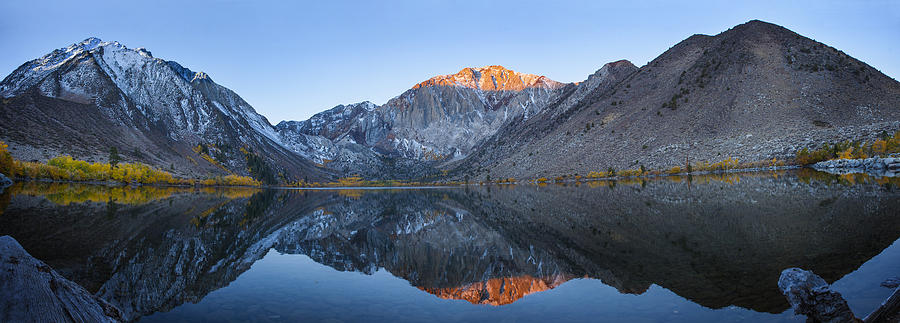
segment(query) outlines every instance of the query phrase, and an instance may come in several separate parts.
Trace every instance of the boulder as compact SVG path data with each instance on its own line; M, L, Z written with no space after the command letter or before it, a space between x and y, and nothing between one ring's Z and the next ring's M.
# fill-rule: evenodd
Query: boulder
M882 287L891 288L896 288L900 287L900 277L893 277L886 280L880 284Z
M11 186L13 183L13 181L2 173L0 173L0 189L2 189Z
M789 302L794 310L795 314L806 315L811 322L855 322L859 321L851 311L846 301L841 294L830 289L829 285L820 277L810 271L803 270L799 268L790 268L783 271L778 282L778 286Z
M1 236L0 241L0 322L119 322L123 321L119 310L102 299L91 294L81 286L63 277L47 265L28 254L16 240L9 236Z

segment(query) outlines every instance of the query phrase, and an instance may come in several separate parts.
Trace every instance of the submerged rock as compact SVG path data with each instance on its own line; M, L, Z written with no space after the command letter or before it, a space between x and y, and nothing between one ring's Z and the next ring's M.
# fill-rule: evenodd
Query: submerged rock
M44 263L28 254L16 240L9 236L1 236L0 241L0 321L5 322L119 322L123 320L118 309L100 298L93 295L77 284L68 280Z
M890 157L885 158L877 157L862 159L838 159L819 162L812 165L814 169L836 174L861 173L866 173L879 176L892 177L900 176L900 158Z
M893 277L884 281L880 284L882 287L891 288L895 288L900 287L900 277Z
M2 189L10 186L13 185L13 181L9 178L4 175L5 174L0 173L0 190L2 190Z
M810 322L855 322L859 321L850 309L845 299L838 292L831 290L829 285L819 276L811 272L797 268L790 268L783 271L777 285L794 309L795 313L807 316Z

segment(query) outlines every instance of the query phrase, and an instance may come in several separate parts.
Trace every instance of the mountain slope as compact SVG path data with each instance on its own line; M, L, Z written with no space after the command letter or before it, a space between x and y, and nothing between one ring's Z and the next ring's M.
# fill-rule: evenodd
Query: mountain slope
M154 58L150 52L92 38L25 63L0 83L0 140L8 142L15 157L26 160L45 160L61 153L95 161L105 161L110 147L117 147L127 161L140 161L190 177L248 173L267 181L321 181L354 174L370 179L410 179L431 181L449 173L449 179L532 178L584 174L595 170L682 167L686 160L716 162L729 158L751 161L791 158L798 149L843 140L871 140L882 133L900 130L900 83L844 53L773 24L753 20L714 36L696 35L686 38L640 69L625 60L609 63L580 83L563 84L538 75L519 73L500 66L469 68L424 80L381 106L368 102L338 106L303 121L285 121L273 126L235 93L213 82L207 74L190 70L175 62Z
M728 157L751 161L789 158L802 147L843 140L871 140L883 131L894 132L900 127L900 84L871 67L837 50L770 23L752 20L715 36L694 35L678 44L615 85L612 90L579 102L573 107L570 116L546 127L545 135L524 143L516 140L518 133L532 131L527 124L502 129L455 169L456 177L532 178L605 171L608 167L637 169L641 164L653 169L683 165L686 157L694 161L720 161Z
M526 119L542 110L566 85L541 76L519 73L497 65L478 68L466 68L455 74L437 76L420 83L381 106L366 102L336 107L318 114L305 121L283 121L276 126L282 141L294 151L314 161L344 173L354 173L376 178L416 178L437 173L435 167L444 162L465 157L478 142L490 136L507 123L519 117Z
M173 171L177 174L194 177L233 173L247 174L247 160L251 154L259 157L270 167L269 180L276 171L295 178L303 176L323 177L322 172L283 146L274 128L248 104L235 93L213 82L207 74L190 70L177 63L156 58L144 48L130 49L117 42L104 42L96 38L89 38L84 41L52 52L22 65L0 83L0 94L4 98L0 107L0 139L8 142L17 158L42 160L61 154L71 154L78 158L104 162L110 147L117 147L126 160L143 162ZM192 149L202 143L201 149Z

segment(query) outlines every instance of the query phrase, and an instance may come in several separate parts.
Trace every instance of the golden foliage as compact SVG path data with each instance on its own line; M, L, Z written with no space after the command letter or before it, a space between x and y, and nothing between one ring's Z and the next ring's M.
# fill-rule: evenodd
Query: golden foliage
M853 156L853 147L850 147L845 150L840 152L839 151L837 158L840 159L851 159Z
M363 179L359 176L349 176L351 177L346 177L338 179L338 183L337 184L341 186L357 186L361 185Z
M353 199L357 199L361 198L364 193L364 190L360 189L341 189L337 191L339 195Z
M13 169L14 165L12 156L7 149L8 145L0 140L0 173L11 176Z
M68 205L72 203L82 203L89 202L106 203L111 201L122 204L138 205L169 197L178 192L185 192L189 189L176 187L142 186L137 187L125 186L79 185L60 183L24 182L16 185L12 188L12 192L17 195L42 196L53 203L61 205Z
M45 179L71 181L97 181L106 182L110 181L126 183L155 184L182 185L192 185L196 183L192 180L174 177L171 173L153 168L148 165L140 163L120 163L114 167L107 163L92 163L74 159L70 156L60 156L51 159L46 163L13 161L13 176L34 179ZM199 181L200 185L249 186L260 186L260 182L245 176L230 175Z
M878 155L883 156L894 153L900 153L900 130L892 136L888 136L884 133L881 138L871 143L851 142L847 141L836 143L827 143L823 145L818 149L812 151L805 147L797 152L795 158L796 163L802 165L808 165L827 160L836 159L858 159L867 158L871 155Z
M889 143L885 140L878 140L872 143L872 151L877 154L883 154L887 152L888 144Z

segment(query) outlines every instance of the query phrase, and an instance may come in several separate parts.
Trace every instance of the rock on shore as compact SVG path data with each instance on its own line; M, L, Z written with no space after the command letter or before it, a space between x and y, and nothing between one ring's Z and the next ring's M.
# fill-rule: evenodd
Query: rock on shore
M777 285L794 309L795 314L806 315L811 322L856 322L857 320L846 301L841 294L830 289L829 285L819 276L811 272L797 268L790 268L783 271Z
M102 299L91 294L81 286L65 278L43 262L34 258L24 250L16 240L9 236L1 236L0 241L0 322L119 322L123 321L119 310Z
M0 190L2 190L2 189L10 186L13 185L13 181L2 173L0 173Z
M848 173L868 173L882 176L893 177L900 176L900 157L889 157L885 158L877 157L862 159L838 159L819 162L811 166L815 169L831 173L845 174Z

